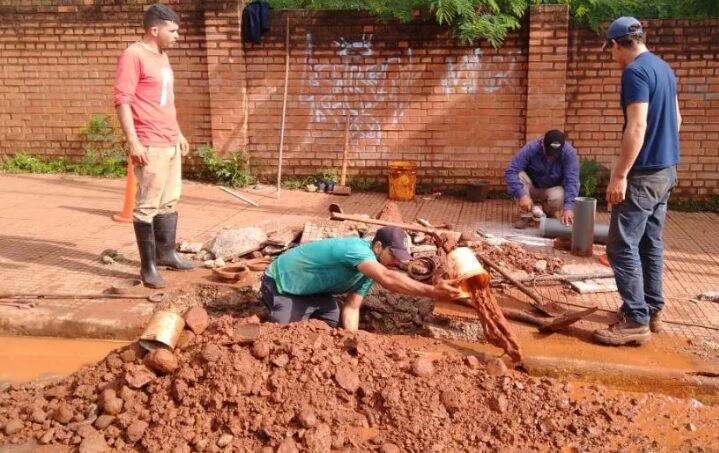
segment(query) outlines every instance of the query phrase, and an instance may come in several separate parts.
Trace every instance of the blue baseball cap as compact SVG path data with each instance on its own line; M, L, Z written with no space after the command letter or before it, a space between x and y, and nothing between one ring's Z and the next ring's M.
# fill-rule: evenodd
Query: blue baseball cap
M617 19L610 24L607 29L606 38L602 48L604 51L611 43L611 41L627 36L635 36L643 34L642 24L634 17L625 16Z

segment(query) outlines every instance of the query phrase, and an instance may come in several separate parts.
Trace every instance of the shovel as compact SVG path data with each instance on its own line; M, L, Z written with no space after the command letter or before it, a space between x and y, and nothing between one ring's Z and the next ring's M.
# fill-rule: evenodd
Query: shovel
M343 154L343 160L340 178L339 185L336 185L331 193L337 195L347 196L351 195L351 187L346 185L346 179L349 143L350 115L348 112L346 116L345 135L345 140Z
M145 299L151 302L162 302L167 296L167 294L163 292L158 292L148 296L146 295L97 294L65 294L49 293L45 294L39 293L34 294L30 293L10 293L0 294L0 300L3 299Z

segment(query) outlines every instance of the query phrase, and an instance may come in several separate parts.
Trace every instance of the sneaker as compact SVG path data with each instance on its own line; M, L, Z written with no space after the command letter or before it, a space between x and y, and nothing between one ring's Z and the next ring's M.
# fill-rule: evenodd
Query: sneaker
M651 313L649 326L651 333L660 333L664 331L662 319L662 310Z
M529 218L523 217L513 223L513 227L516 229L525 229L531 226L532 222L532 218Z
M612 345L643 344L651 338L651 332L649 326L638 323L622 314L619 314L619 319L613 324L604 329L595 330L592 337L597 343Z

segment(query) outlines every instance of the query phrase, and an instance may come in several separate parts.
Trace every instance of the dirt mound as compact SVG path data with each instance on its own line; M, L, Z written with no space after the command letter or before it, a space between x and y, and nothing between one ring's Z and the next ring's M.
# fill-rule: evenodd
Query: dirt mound
M490 259L508 270L514 269L524 271L528 273L552 274L557 272L563 266L563 259L556 257L548 256L528 251L519 245L511 242L500 245L494 245L484 241L472 242L472 247L476 253L480 254ZM546 267L542 265L542 269L539 273L535 265L539 262L546 261Z
M39 443L77 446L78 451L216 452L221 451L327 452L334 450L358 452L515 451L568 449L574 451L614 451L629 443L639 451L658 451L662 449L634 423L643 412L657 414L666 397L634 398L596 386L581 389L586 395L579 397L572 385L549 379L537 379L512 371L491 372L474 356L418 351L395 338L331 329L319 321L284 326L247 324L246 320L226 316L211 320L207 329L175 352L178 367L166 375L146 367L154 363L134 344L110 354L103 362L85 368L58 383L43 388L31 385L14 386L0 394L0 445L36 439ZM674 422L661 418L653 423L668 425ZM684 415L674 412L677 421Z

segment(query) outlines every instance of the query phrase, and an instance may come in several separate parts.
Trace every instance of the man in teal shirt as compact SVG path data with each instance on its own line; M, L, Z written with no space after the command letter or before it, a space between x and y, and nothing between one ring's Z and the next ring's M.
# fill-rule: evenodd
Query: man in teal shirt
M459 289L447 282L442 282L435 286L428 285L415 281L403 273L390 269L410 260L408 236L399 227L382 227L376 234L372 242L354 237L326 239L302 245L279 256L268 269L263 277L261 290L263 301L270 311L272 322L287 323L311 319L319 319L336 328L340 323L347 330L358 330L359 310L363 299L369 292L374 281L390 291L421 297L448 300L460 297ZM345 295L343 304L338 303L336 295Z

